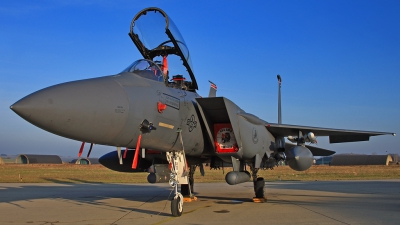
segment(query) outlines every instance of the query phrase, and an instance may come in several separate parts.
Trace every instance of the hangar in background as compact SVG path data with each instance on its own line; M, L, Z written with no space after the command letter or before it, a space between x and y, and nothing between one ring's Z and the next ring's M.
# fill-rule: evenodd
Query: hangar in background
M318 159L315 160L315 164L318 165L330 165L330 164L332 160L332 156L328 156L326 157L322 157Z
M11 164L15 163L16 155L8 155L2 154L0 158L2 158L3 164ZM2 164L1 162L0 164Z
M77 158L79 159L75 159L70 162L70 163L75 164L86 165L99 164L98 158Z
M62 161L60 157L56 155L43 155L25 154L21 154L19 155L18 155L15 161L15 163L20 164L62 164Z
M338 155L334 155L330 164L330 165L335 166L358 165L389 165L393 160L391 155L371 155L351 154L340 154Z

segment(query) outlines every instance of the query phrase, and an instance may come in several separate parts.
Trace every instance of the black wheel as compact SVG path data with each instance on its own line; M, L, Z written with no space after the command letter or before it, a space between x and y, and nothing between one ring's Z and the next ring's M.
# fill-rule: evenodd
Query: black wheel
M254 183L254 189L256 197L257 198L264 198L264 192L265 182L263 178L259 177Z
M171 212L174 217L178 217L182 215L183 209L183 198L182 200L180 196L179 195L176 199L172 199L171 204Z

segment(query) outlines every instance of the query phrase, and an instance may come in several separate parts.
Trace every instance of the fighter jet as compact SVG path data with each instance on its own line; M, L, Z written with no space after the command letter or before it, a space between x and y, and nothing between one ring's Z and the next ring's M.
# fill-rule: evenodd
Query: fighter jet
M45 88L29 95L16 102L10 108L24 119L40 128L57 135L82 142L78 155L81 155L86 142L91 144L88 156L94 144L114 146L118 149L101 157L99 161L105 166L113 170L123 172L149 172L148 182L153 183L168 182L176 191L171 203L171 210L173 217L182 215L184 198L194 199L193 193L195 168L199 167L201 174L205 174L203 164L207 162L212 169L232 166L233 170L225 175L226 182L231 185L253 181L255 194L254 201L264 201L264 178L258 176L259 169L272 168L284 160L293 170L302 171L307 170L313 163L313 156L328 156L335 152L305 144L316 143L316 136L329 136L330 143L368 141L371 136L394 134L386 132L356 131L352 130L323 128L282 124L280 104L282 79L278 74L278 123L270 123L244 111L232 101L223 97L216 97L217 85L211 82L209 97L202 97L196 92L198 88L188 47L171 18L161 9L153 7L144 9L137 14L131 22L129 36L144 58L134 62L121 72L114 75L64 83Z

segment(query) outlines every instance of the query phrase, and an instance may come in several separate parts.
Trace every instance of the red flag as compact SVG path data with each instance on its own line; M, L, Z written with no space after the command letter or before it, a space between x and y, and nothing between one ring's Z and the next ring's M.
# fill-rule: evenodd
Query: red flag
M213 82L209 81L211 85L212 88L216 90L217 90L217 88L216 84L212 83Z

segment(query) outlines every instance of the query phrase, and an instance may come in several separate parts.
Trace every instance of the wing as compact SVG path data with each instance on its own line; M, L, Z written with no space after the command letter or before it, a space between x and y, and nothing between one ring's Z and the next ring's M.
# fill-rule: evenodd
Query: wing
M313 132L315 136L329 136L330 143L354 142L361 141L369 141L369 137L373 136L384 135L391 135L396 136L396 134L394 133L385 132L365 131L351 130L339 129L325 128L302 126L282 124L267 123L265 126L269 132L275 136L287 137L288 136L297 136L300 130L304 134L311 132Z

